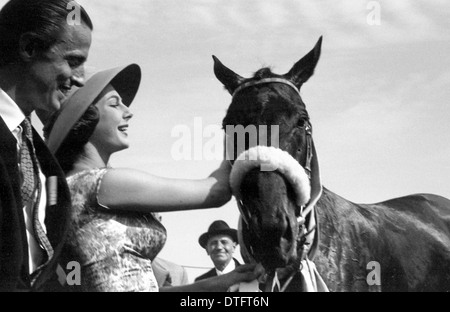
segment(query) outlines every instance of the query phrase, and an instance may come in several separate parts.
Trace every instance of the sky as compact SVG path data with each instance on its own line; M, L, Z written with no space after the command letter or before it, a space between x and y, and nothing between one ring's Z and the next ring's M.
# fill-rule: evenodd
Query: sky
M312 49L319 37L323 36L322 53L314 75L302 88L301 94L309 113L314 130L313 137L318 155L323 186L345 198L356 203L373 203L414 193L434 193L450 198L450 19L450 2L443 0L388 1L210 0L107 0L79 0L92 18L94 25L93 40L86 69L90 72L132 63L140 64L143 75L139 91L131 107L134 114L129 131L130 148L113 156L111 163L112 167L128 167L167 177L195 179L207 177L220 163L220 157L213 159L201 153L197 159L177 160L173 148L179 138L175 129L189 129L202 148L214 139L204 130L220 126L232 98L214 76L212 55L216 56L228 67L242 76L249 77L261 67L270 66L275 73L282 74L288 72L292 65ZM239 213L234 198L229 203L220 208L192 211L163 213L163 222L168 232L168 241L159 256L185 266L191 280L206 270L191 267L209 268L212 262L198 243L198 238L215 219L223 219L232 227L237 227Z

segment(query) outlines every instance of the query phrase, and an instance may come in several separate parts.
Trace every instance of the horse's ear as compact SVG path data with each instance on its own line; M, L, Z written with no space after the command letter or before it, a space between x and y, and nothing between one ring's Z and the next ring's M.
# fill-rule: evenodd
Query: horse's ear
M321 36L313 49L306 55L296 63L294 65L288 73L283 76L292 82L299 88L313 75L314 71L319 59L321 51L322 37Z
M232 95L234 91L240 84L244 79L244 78L240 76L225 66L220 62L218 58L213 55L214 65L214 71L215 75L217 78L225 87L230 93Z

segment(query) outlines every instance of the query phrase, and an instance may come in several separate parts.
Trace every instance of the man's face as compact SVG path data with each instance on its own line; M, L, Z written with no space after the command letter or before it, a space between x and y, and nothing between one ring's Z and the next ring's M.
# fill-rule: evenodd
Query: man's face
M16 99L30 112L37 109L51 113L60 109L62 103L66 98L72 86L80 87L84 85L84 64L87 59L91 42L91 31L86 25L82 24L73 26L65 25L60 34L60 40L44 52L36 52L30 56L29 62L25 62L25 71L23 79L23 83L19 84L18 88L22 88L16 94Z
M221 270L231 261L234 252L236 248L236 244L229 235L215 235L210 238L207 243L206 250L211 259L215 265L215 267Z

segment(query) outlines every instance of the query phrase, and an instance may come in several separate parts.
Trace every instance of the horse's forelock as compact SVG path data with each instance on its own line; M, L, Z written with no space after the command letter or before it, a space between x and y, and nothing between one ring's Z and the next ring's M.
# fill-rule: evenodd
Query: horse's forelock
M270 67L264 67L255 72L252 79L250 80L260 80L266 78L271 78L275 77L279 78L282 76L273 73Z

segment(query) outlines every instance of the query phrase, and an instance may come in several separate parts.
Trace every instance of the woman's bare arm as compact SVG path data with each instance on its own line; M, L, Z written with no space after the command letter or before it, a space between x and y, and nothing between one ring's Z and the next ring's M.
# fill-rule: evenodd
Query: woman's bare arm
M160 292L224 292L228 290L232 285L238 284L242 282L250 282L254 280L262 278L265 272L263 268L260 264L245 264L237 267L231 272L221 275L198 281L194 283L186 285L178 286L164 287L160 288Z
M129 169L110 169L103 177L98 194L98 200L100 204L112 209L130 210L148 212L161 212L219 207L223 205L231 199L231 192L228 181L231 166L228 162L223 161L220 167L216 170L208 177L204 179L175 179L160 177L137 170Z

